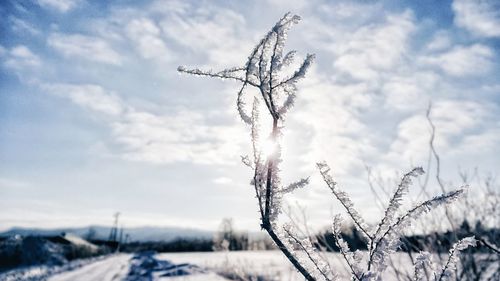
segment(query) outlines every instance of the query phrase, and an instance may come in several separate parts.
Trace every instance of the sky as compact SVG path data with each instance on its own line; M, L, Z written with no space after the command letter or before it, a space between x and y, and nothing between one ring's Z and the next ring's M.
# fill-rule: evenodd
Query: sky
M238 229L259 230L258 208L250 181L252 172L241 163L240 156L250 153L249 130L238 117L235 101L239 83L181 75L176 70L179 65L217 70L244 64L252 49L282 15L289 11L302 16L302 21L289 32L286 49L295 49L302 58L308 53L316 53L316 61L306 76L298 85L298 97L286 120L283 141L283 182L290 182L310 175L311 185L286 198L286 203L304 210L313 225L330 225L332 213L342 210L320 178L314 163L325 160L329 163L340 186L349 193L360 211L371 222L381 213L368 184L368 168L392 190L397 177L416 165L435 170L435 164L428 167L430 127L426 119L426 109L432 103L431 117L436 127L435 147L441 158L442 177L450 189L459 185L458 171L478 171L482 177L499 175L500 164L500 3L494 0L400 1L259 0L255 1L170 1L4 0L0 9L0 230L14 226L35 227L85 226L92 224L111 225L115 211L122 212L121 223L126 227L152 225L216 229L223 218L231 217ZM436 182L430 180L429 195L437 194ZM472 184L469 191L477 194L479 187Z

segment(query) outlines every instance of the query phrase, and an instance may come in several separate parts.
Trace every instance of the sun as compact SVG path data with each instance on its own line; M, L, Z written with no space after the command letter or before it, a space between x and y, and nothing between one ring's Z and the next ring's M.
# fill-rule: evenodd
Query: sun
M277 152L278 148L278 147L277 143L269 138L270 139L266 139L261 145L261 151L262 155L266 158L269 158Z

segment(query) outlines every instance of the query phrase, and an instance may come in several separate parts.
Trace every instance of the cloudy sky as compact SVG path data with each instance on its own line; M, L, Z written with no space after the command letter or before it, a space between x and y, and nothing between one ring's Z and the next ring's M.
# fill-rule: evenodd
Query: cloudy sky
M178 65L196 66L216 69L242 65L254 45L286 11L301 15L303 21L290 32L287 48L298 50L299 54L316 53L317 60L305 79L301 81L296 105L287 118L284 142L283 178L285 182L311 175L312 185L288 198L289 203L304 206L313 223L328 224L331 212L339 209L315 169L315 162L326 160L331 166L338 181L369 220L375 218L378 209L367 183L367 166L383 177L397 176L415 165L427 166L430 131L425 115L429 102L433 103L432 118L436 126L436 148L440 154L446 182L458 182L457 171L479 168L480 173L496 175L500 172L500 3L494 0L414 1L330 1L326 0L192 1L168 1L2 0L0 11L0 208L0 230L15 226L53 227L111 223L114 211L122 211L125 226L162 225L215 229L223 217L233 217L238 228L258 230L257 205L249 183L251 172L240 163L240 156L250 152L247 127L238 118L235 104L237 83L180 75L175 71Z

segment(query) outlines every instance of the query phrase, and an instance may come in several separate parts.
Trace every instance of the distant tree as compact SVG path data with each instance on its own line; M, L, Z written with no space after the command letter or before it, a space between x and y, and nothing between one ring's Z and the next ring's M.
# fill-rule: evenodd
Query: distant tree
M249 241L247 234L238 232L234 230L233 221L231 218L224 218L222 221L218 231L214 235L213 240L214 246L213 244L214 251L225 251L246 250L248 249Z
M93 240L97 238L97 232L95 228L93 227L89 227L88 231L87 232L84 237L87 241Z
M469 223L465 218L459 228L459 231L463 233L470 234L472 229Z
M189 239L181 238L177 238L171 241L152 241L144 242L136 241L121 245L121 252L128 252L132 253L144 251L169 252L208 252L213 250L213 241L209 239L199 239L195 238Z
M306 280L338 280L337 272L313 245L311 238L297 230L293 224L279 225L277 218L282 211L281 201L283 196L297 189L305 187L310 181L307 177L287 185L281 182L280 175L281 149L280 145L286 114L294 104L297 92L297 82L302 79L313 62L315 56L309 53L295 71L287 69L293 62L296 52L283 53L287 34L291 26L299 22L300 17L287 12L254 48L244 65L219 71L205 71L198 69L190 69L180 66L177 71L189 74L231 80L241 83L237 96L237 108L241 118L249 126L253 153L249 156L242 156L242 162L252 170L252 182L257 198L261 222L261 226L296 269L301 273ZM401 215L398 214L403 196L407 193L413 178L423 174L423 168L416 168L404 175L391 198L380 222L373 227L368 225L354 207L349 195L339 188L331 175L331 169L324 161L316 165L326 184L336 198L341 204L363 238L368 249L366 253L351 251L341 235L341 215L336 215L333 225L333 237L350 270L354 280L381 280L382 274L386 269L389 256L400 246L400 235L403 230L411 226L411 223L425 213L439 206L451 203L463 194L464 189L458 189L419 203ZM436 272L434 280L451 280L457 260L458 252L476 243L472 236L458 241L450 250L448 260L441 270ZM429 253L422 253L417 259L415 265L415 280L423 280L425 270L429 271L432 263ZM262 139L261 119L266 119L270 126L270 135ZM253 97L251 108L246 107L249 88L254 88L258 94ZM260 116L262 101L267 115Z

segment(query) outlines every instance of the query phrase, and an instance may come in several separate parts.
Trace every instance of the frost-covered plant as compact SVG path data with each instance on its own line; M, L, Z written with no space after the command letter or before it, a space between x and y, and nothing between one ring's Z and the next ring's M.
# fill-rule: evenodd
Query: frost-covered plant
M261 219L261 228L266 230L274 242L296 268L309 280L315 280L311 273L306 269L298 259L284 237L279 237L281 230L277 231L276 219L281 212L281 199L284 194L307 185L309 179L302 179L287 186L282 185L279 174L279 165L281 161L279 142L285 114L293 106L297 90L296 83L304 77L314 58L314 55L307 55L297 70L288 76L283 75L283 70L293 62L296 52L291 51L283 55L285 41L290 27L299 22L301 17L287 13L264 37L252 51L244 66L227 69L217 72L179 67L178 71L196 75L235 80L243 83L237 95L237 108L242 120L250 126L253 151L252 157L242 157L243 163L252 168L254 172L252 181L258 202ZM263 152L262 142L260 138L259 109L259 101L263 101L272 120L272 129L267 146L273 147L267 155ZM244 100L244 96L248 87L255 87L261 95L259 100L256 96L253 100L253 106L248 110Z
M279 165L281 161L280 139L284 125L284 117L295 101L297 89L296 83L303 78L314 59L314 55L308 54L295 71L287 70L293 62L296 52L291 51L283 55L285 41L290 27L299 22L300 17L287 12L263 38L252 51L244 65L219 71L208 71L178 67L179 72L195 75L232 80L242 83L237 95L237 109L243 121L249 125L253 152L251 156L242 156L242 162L253 170L253 177L251 183L255 190L261 219L261 228L265 230L287 258L306 280L338 280L338 276L325 257L319 254L310 236L298 233L293 225L287 224L280 228L277 219L282 210L281 200L284 195L308 184L309 178L300 179L288 185L281 184ZM449 204L463 194L464 189L459 189L419 203L409 210L399 215L402 197L407 193L413 177L423 174L423 168L415 168L403 176L380 222L373 229L363 220L347 193L339 188L331 175L331 170L327 164L323 162L317 164L320 173L335 197L339 201L364 237L368 247L368 252L352 252L340 234L341 222L340 215L335 218L333 228L334 236L343 256L351 271L353 280L381 280L381 275L387 267L388 256L398 249L400 243L399 239L402 231L410 226L412 222L423 214L441 205ZM260 105L263 101L271 122L271 132L269 137L262 140L261 136L262 130L260 123ZM254 96L251 108L246 105L245 99L249 87L256 89L259 94ZM462 247L458 245L456 250L450 251L450 264L441 274L445 276L456 260L456 254ZM423 259L415 268L416 276L421 276L421 270L426 265Z
M414 269L414 281L424 281L427 275L426 270L429 271L433 272L433 267L434 265L431 253L425 251L421 251L415 260Z
M414 277L413 281L421 281L425 280L442 281L452 280L455 274L455 270L458 262L458 256L459 252L466 249L471 246L476 246L477 240L472 236L470 237L466 237L455 243L449 251L448 257L445 263L442 268L439 272L435 272L435 265L432 256L429 252L422 252L416 257L415 266ZM430 279L426 279L428 275L431 275ZM427 270L428 273L423 273Z
M476 168L473 173L460 169L459 174L462 186L474 182L474 192L469 192L456 204L445 206L438 215L428 216L418 221L417 230L427 233L425 239L411 230L404 233L406 237L402 237L403 243L402 250L406 255L406 257L416 263L417 259L412 250L417 249L424 252L446 252L452 243L460 238L474 235L477 242L479 249L467 251L459 255L460 265L455 271L456 280L494 280L499 279L500 253L497 241L499 231L496 227L500 213L498 208L500 199L498 184L495 177L488 175L484 177L479 174ZM434 177L434 184L445 194L453 185L452 181L444 180L440 173L443 162L435 146L436 128L431 117L432 104L430 104L426 114L430 132L428 146L429 152L426 167L432 173L426 175L422 181L418 181L420 191L415 198L429 197L430 184ZM392 179L388 180L375 173L367 166L369 185L373 193L373 197L383 211L386 206L379 194L390 196ZM401 270L399 265L391 257L388 270L394 272L396 280L413 280L412 272L406 270ZM445 264L447 260L447 255L434 255L433 257L438 264ZM418 273L425 274L426 281L432 279L430 273L427 269ZM476 222L475 226L470 227L469 222ZM443 232L445 228L449 229Z
M444 281L453 279L454 273L454 269L456 268L458 261L458 256L459 252L466 249L471 246L476 246L477 240L473 237L467 237L462 239L453 245L449 252L448 258L439 275L435 280Z
M330 188L336 197L341 203L359 231L364 234L368 247L368 252L364 253L358 252L356 260L353 259L356 255L349 250L340 239L338 218L334 219L334 236L344 258L351 269L354 280L381 280L382 274L387 269L389 256L399 248L401 234L403 230L409 228L412 222L418 218L423 214L432 210L439 206L448 204L459 198L464 192L464 188L443 194L419 203L401 215L397 216L403 196L408 192L412 177L416 177L424 173L423 169L419 167L412 170L404 175L390 200L383 217L374 230L370 230L368 226L356 210L349 196L338 188L336 183L330 173L330 169L326 163L318 163L318 167L326 183ZM358 265L366 260L366 269L361 269L357 268L354 270L353 263Z

